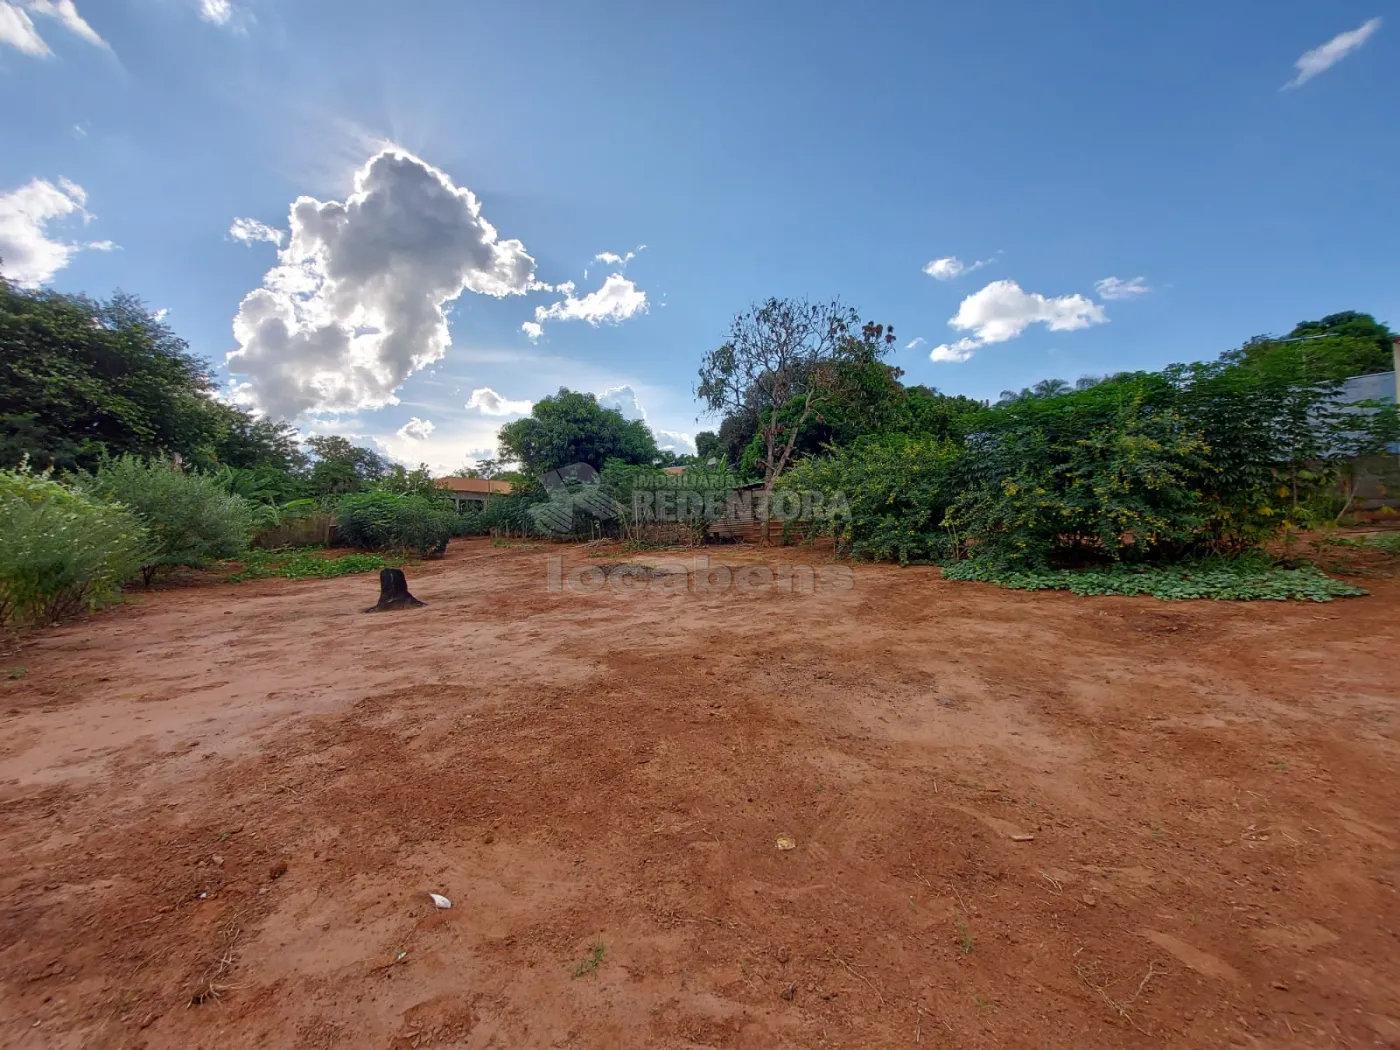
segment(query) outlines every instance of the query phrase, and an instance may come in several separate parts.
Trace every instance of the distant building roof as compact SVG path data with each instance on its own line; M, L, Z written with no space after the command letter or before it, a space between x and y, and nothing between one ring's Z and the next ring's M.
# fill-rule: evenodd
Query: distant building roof
M686 466L671 466L663 468L664 473L671 475L682 475L686 472L687 468Z
M1395 402L1397 392L1397 378L1395 370L1375 374L1352 377L1344 381L1340 398L1341 402L1348 402L1366 400L1383 400Z
M1397 371L1391 371L1352 377L1343 381L1341 392L1338 398L1340 404L1362 401L1375 401L1397 403L1397 394L1400 394L1400 383L1397 383ZM1387 451L1393 454L1400 454L1400 443L1389 445ZM1377 409L1355 409L1364 415L1372 413ZM1396 339L1397 353L1400 354L1400 339Z
M511 482L500 480L492 480L457 477L453 476L436 479L434 483L435 487L456 493L466 493L487 495L492 494L509 494L513 487Z

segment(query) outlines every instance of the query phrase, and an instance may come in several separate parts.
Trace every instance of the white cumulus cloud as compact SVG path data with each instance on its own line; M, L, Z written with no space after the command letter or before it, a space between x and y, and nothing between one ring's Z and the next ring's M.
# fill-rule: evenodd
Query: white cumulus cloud
M1152 290L1146 283L1145 278L1141 276L1123 280L1111 275L1096 282L1095 289L1100 298L1104 300L1119 300L1133 298L1147 293Z
M1053 331L1070 331L1108 322L1103 306L1082 295L1076 294L1056 297L1024 292L1014 280L1000 280L992 283L961 301L957 314L947 322L955 329L973 332L972 336L932 348L930 359L936 362L966 361L980 347L1013 339L1034 323L1043 323Z
M235 218L228 232L231 237L245 244L250 244L260 241L264 241L281 247L285 238L285 232L267 225L255 219L243 218Z
M926 344L927 340L922 337L916 337L908 342L903 349L910 350L914 350Z
M670 451L678 455L695 455L697 451L693 435L685 433L656 428L652 428L656 441L658 449L662 451Z
M87 196L82 187L66 179L60 179L56 185L45 179L36 178L14 190L0 195L0 267L7 276L21 285L36 286L49 280L82 249L111 250L117 246L109 241L79 243L60 240L50 235L49 224L73 217L79 218L85 223L92 218L85 208Z
M530 400L514 400L506 398L489 387L484 387L473 390L466 406L469 409L477 409L485 415L499 416L528 414L534 405Z
M406 440L425 441L430 437L435 427L431 420L421 419L415 416L396 431L399 437Z
M1297 73L1292 81L1284 85L1284 89L1297 87L1325 71L1362 46L1381 27L1382 19L1376 16L1355 29L1341 33L1325 43L1303 54L1295 63Z
M595 326L605 323L618 323L647 310L648 300L645 292L637 288L635 283L618 273L608 275L601 287L581 297L575 297L570 284L563 300L550 305L536 307L534 322L524 322L522 328L530 338L538 338L544 322L555 320L583 320Z
M969 274L990 264L993 259L980 260L969 265L964 263L956 257L942 257L930 261L923 268L924 273L941 281L947 281Z
M626 420L645 420L646 414L634 389L629 385L623 384L595 394L598 404L605 409L612 409L620 412Z
M355 173L352 193L343 202L301 197L291 205L287 243L257 289L245 296L232 325L239 348L227 356L228 371L237 378L235 397L277 418L293 419L311 412L343 412L395 403L395 391L411 373L441 359L451 341L444 308L466 290L495 297L525 293L533 284L535 263L519 240L499 238L473 193L421 159L395 146L378 151Z
M678 454L696 454L693 434L660 428L648 421L646 412L635 389L626 383L605 390L594 395L599 405L606 409L616 410L627 420L645 422L656 440L658 449L672 451Z
M30 14L52 18L66 29L89 43L104 49L109 49L108 44L77 11L74 0L0 0L0 43L8 44L24 53L38 57L52 56L51 49L41 36Z

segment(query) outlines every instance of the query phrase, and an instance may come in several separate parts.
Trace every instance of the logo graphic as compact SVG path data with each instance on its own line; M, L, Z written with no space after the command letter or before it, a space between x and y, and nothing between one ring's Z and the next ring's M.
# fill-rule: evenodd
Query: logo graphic
M544 533L561 536L575 534L575 511L601 521L609 521L620 517L624 508L614 499L602 490L602 479L598 472L587 463L577 463L546 473L542 479L549 501L529 507L529 512L537 528Z

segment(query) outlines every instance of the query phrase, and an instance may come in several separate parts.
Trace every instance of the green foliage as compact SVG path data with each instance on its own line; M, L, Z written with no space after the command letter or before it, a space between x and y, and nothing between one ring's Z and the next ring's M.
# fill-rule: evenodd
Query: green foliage
M539 534L529 508L548 499L540 483L521 482L516 484L510 494L492 496L485 504L478 517L478 523L484 533L496 536L521 537L534 536Z
M1204 435L1169 404L1151 401L1162 384L1120 384L1046 398L1016 400L988 414L988 428L970 441L961 469L967 483L952 502L944 522L960 540L975 545L978 556L1005 566L1042 568L1065 557L1142 561L1178 556L1197 543L1206 517L1195 484L1209 470Z
M439 499L385 491L372 491L345 496L338 505L340 536L348 545L369 549L386 549L412 551L422 556L439 555L444 552L455 527L457 516L450 503Z
M970 420L963 489L945 521L964 545L1008 568L1044 569L1066 561L1105 560L1136 562L1175 560L1201 553L1226 553L1253 548L1284 529L1311 525L1335 503L1335 480L1348 458L1381 449L1393 423L1393 411L1362 413L1337 405L1338 384L1312 380L1306 359L1295 349L1246 366L1227 362L1172 366L1162 372L1118 375L1085 389L1005 402Z
M1348 311L1326 316L1320 320L1300 322L1283 340L1268 336L1256 336L1239 349L1225 355L1225 361L1247 368L1277 368L1281 360L1288 367L1305 372L1309 382L1335 382L1354 376L1390 371L1394 366L1392 339L1397 334L1368 314Z
M1400 532L1386 532L1369 537L1366 542L1366 546L1390 555L1400 556Z
M1197 566L1182 564L1162 567L1124 566L1085 570L1007 571L984 559L974 559L943 567L942 574L945 579L991 583L1005 587L1024 590L1067 590L1079 595L1148 595L1166 600L1206 599L1223 600L1305 600L1323 602L1339 597L1366 595L1363 589L1327 576L1308 562L1295 569L1276 566L1261 567L1253 561Z
M454 538L461 537L471 537L488 535L490 530L486 523L482 511L468 510L461 513L456 514L451 533Z
M607 460L616 458L628 463L651 464L658 456L654 437L643 420L625 420L619 410L602 408L593 394L560 388L558 393L535 402L530 415L503 426L499 432L500 458L520 463L526 473L538 476L582 462L599 471Z
M385 477L390 471L390 463L376 452L355 445L346 438L336 435L310 437L306 442L307 447L315 457L307 478L312 493L319 495L339 495L361 491Z
M93 500L48 477L31 473L24 467L18 471L0 471L0 631L42 624L98 606L117 596L121 583L136 573L149 555L145 533L133 515L123 507Z
M426 464L421 464L411 471L399 464L392 464L375 487L383 491L416 496L427 499L446 499L442 491L436 488L431 472Z
M836 538L838 549L858 558L895 561L904 564L939 561L951 552L950 534L941 525L955 492L955 471L961 451L954 442L929 436L889 434L864 438L850 448L837 450L827 457L805 459L789 471L778 488L799 492L821 493L828 528Z
M234 558L246 551L255 520L248 501L228 493L221 478L193 471L183 471L163 461L144 461L132 455L103 461L94 473L76 475L74 485L91 497L120 503L130 510L144 526L150 539L151 553L140 569L147 584L157 571L177 566L201 567L212 562Z
M738 420L745 431L752 419L752 453L738 457L741 470L760 472L770 488L788 467L805 432L813 446L821 445L826 411L833 412L832 424L850 432L863 426L878 426L897 374L879 363L894 343L894 328L868 322L862 325L856 312L837 301L815 304L805 300L771 299L735 316L727 342L703 356L696 393L710 410ZM726 440L724 424L718 438Z
M697 459L703 464L713 458L723 460L724 454L718 435L711 431L700 431L695 436L695 442L697 453Z
M255 505L278 507L295 502L299 503L307 500L309 490L304 480L291 472L274 466L258 466L254 467L221 467L213 471L230 494L238 496Z
M231 582L268 578L300 579L309 578L328 578L379 571L383 568L402 564L402 560L374 554L357 553L334 556L323 549L314 547L280 551L253 550L243 557L241 569L226 578Z
M102 458L130 454L145 457L167 457L179 453L186 463L205 469L221 465L239 468L271 467L292 473L303 462L295 430L285 423L254 419L241 409L213 399L214 377L208 363L190 354L187 343L137 299L120 293L105 301L20 288L0 278L0 466L13 466L26 456L36 466L71 470L95 468Z

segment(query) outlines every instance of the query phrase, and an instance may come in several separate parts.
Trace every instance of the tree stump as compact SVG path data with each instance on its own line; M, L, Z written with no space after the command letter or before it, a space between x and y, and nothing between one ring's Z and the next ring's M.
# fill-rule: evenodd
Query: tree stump
M406 577L402 569L387 568L380 571L380 596L377 604L364 611L373 612L424 606L426 604L410 594L407 588Z

